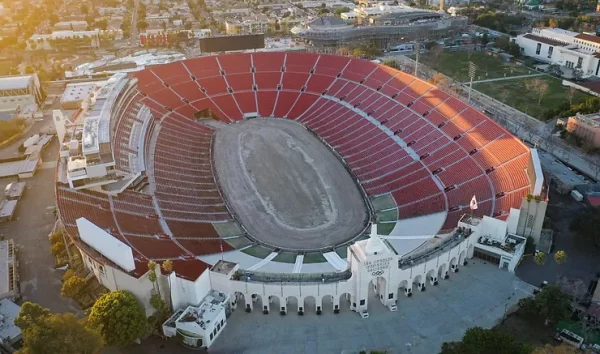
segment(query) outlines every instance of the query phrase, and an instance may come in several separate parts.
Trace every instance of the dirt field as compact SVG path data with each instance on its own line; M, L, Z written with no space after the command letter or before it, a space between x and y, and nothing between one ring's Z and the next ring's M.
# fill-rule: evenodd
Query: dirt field
M352 239L361 233L368 216L362 196L348 172L330 150L302 126L294 122L280 119L256 119L229 125L217 130L214 151L215 167L226 201L252 238L272 247L297 251L316 250L339 244Z

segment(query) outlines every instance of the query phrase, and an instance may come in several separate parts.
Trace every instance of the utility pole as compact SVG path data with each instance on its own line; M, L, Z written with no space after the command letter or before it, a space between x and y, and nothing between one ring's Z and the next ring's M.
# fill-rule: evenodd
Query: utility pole
M469 63L469 73L470 81L468 97L468 102L470 105L471 101L472 86L476 71L477 67L472 61L470 62Z

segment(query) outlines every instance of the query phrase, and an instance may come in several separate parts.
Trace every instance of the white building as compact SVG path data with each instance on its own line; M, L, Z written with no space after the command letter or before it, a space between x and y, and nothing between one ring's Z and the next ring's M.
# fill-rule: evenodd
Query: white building
M59 49L67 44L69 40L74 42L75 46L79 48L98 48L100 45L99 31L96 30L92 31L78 31L66 30L64 31L55 31L50 34L34 34L27 42L27 50L46 50Z
M20 76L8 76L0 77L0 113L35 112L42 102L42 96L40 84L37 74L33 74Z
M580 69L584 77L595 76L599 76L600 72L600 37L592 35L553 28L534 28L531 33L520 35L512 39L516 43L521 47L521 51L524 56L531 57L539 61L551 64L557 64L567 69Z
M119 93L127 91L126 85L128 81L124 72L114 75L99 87L94 87L89 95L84 98L81 104L81 110L78 115L84 118L75 124L65 119L58 111L54 116L54 123L59 136L63 136L60 156L67 158L66 169L66 178L70 187L75 189L88 188L101 188L110 184L114 190L105 190L105 193L118 193L125 189L141 170L129 171L117 171L110 140L111 112L117 100ZM141 118L147 118L151 113L147 110L143 110Z
M395 249L386 237L377 235L377 225L372 225L370 238L356 242L348 247L346 259L340 259L338 272L292 273L268 273L243 269L237 263L219 259L211 266L199 260L194 272L200 274L195 278L178 274L177 269L169 275L160 274L157 282L161 293L177 312L162 326L165 336L182 335L184 344L191 346L210 346L225 324L228 312L241 306L247 313L253 311L303 314L308 311L320 314L328 310L337 314L344 305L364 317L369 317L368 292L374 291L383 305L393 311L397 310L400 295L409 297L450 277L466 264L468 258L479 257L496 264L499 268L514 272L524 252L529 220L534 215L533 225L544 218L543 210L534 214L527 207L539 208L540 203L532 203L524 209L512 209L506 221L486 216L481 218L464 215L454 230L446 234L438 235L407 255ZM102 255L105 261L98 261L81 250L85 265L96 275L101 284L112 290L122 289L132 292L144 305L148 314L153 313L148 301L153 287L147 273L138 278L126 274L136 268L131 248L84 218L79 218L77 224L82 241Z

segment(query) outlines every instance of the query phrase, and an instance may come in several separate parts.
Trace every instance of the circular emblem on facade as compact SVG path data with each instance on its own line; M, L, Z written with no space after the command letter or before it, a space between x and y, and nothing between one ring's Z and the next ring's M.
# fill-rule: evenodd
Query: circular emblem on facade
M382 270L378 270L380 271L376 271L371 274L374 276L379 276L383 274L385 272Z

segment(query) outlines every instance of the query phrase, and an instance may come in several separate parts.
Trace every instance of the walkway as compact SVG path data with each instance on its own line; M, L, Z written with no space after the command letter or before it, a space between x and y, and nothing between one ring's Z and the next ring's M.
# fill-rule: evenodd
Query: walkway
M473 80L473 84L482 83L492 82L509 80L518 79L519 79L542 76L547 75L542 73L536 73L538 74L533 74L514 76L497 78L474 81ZM464 82L461 84L465 84L467 85L471 83L469 82Z
M271 252L267 257L263 259L259 262L255 264L248 268L246 270L253 271L257 270L265 265L275 258L278 254L278 252Z
M329 305L324 305L323 314L318 316L313 310L304 311L304 316L299 316L292 312L282 317L276 311L264 316L261 311L246 313L238 308L229 318L227 326L210 350L211 354L232 353L297 353L324 354L346 352L356 353L361 350L387 350L391 353L407 352L413 354L423 354L438 353L443 342L459 340L467 328L475 326L492 327L502 319L508 299L509 307L515 304L531 290L531 286L522 282L513 274L503 271L492 265L474 259L458 273L452 274L450 280L442 280L438 286L429 286L425 292L419 292L408 298L401 296L398 301L398 312L391 312L379 302L375 294L371 290L369 300L369 319L363 319L356 313L350 311L347 304L342 304L341 313L335 316Z

